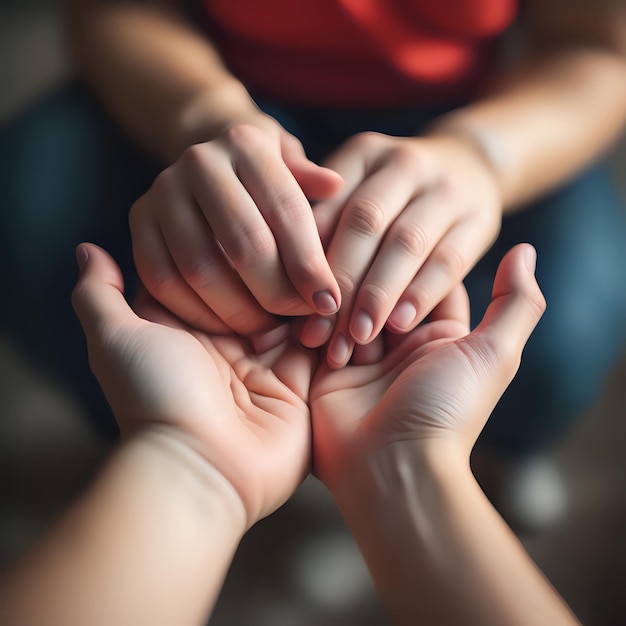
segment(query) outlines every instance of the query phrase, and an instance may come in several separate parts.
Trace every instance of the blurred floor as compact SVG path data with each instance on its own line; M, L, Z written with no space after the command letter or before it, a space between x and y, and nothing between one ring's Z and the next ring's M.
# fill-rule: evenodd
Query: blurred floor
M371 625L384 623L362 561L325 490L311 478L282 510L253 529L245 539L236 558L211 624L272 625ZM612 626L626 623L626 537L626 454L622 451L626 443L626 356L611 375L600 398L553 455L565 477L571 500L568 515L559 526L523 540L530 553L587 626ZM30 367L0 328L0 568L4 568L30 544L88 481L106 453L105 446L90 432L75 405ZM56 2L16 0L2 5L0 20L0 122L68 72L61 47ZM614 161L616 171L626 183L626 148L622 147Z

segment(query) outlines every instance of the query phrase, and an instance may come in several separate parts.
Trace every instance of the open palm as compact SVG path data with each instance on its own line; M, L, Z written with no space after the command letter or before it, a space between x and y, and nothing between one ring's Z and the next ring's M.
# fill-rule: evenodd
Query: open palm
M136 306L142 317L133 312L123 297L121 274L113 261L102 249L85 244L90 260L74 292L73 302L88 339L90 363L125 434L141 428L165 426L184 439L230 482L242 500L250 524L272 512L286 500L305 476L310 466L310 422L307 401L313 364L313 353L291 343L286 333L276 338L257 354L248 341L234 335L212 336L192 330L153 301L145 298Z
M509 252L502 261L495 280L493 300L481 324L471 334L469 327L469 304L463 286L458 286L433 312L429 321L405 336L387 335L387 353L380 362L367 365L349 365L339 371L321 364L313 381L310 394L314 439L314 467L317 474L331 489L334 481L350 464L390 445L402 442L422 443L443 440L462 447L467 457L494 406L517 370L524 344L542 314L545 303L526 259L533 254L532 247L521 245Z

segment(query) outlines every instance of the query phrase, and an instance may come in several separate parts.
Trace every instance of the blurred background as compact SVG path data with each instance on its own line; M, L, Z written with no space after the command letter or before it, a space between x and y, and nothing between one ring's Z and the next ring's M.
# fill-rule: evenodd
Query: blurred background
M521 537L526 548L580 618L587 626L609 626L626 623L626 421L626 354L614 370L596 403L555 451L552 458L564 476L568 499L567 512L557 524ZM384 621L360 556L322 485L309 478L288 504L249 533L239 550L211 624L325 625L380 624ZM39 374L13 344L9 329L0 328L0 570L4 570L35 540L89 481L107 453L107 448L90 429L74 402ZM59 10L62 0L4 0L0 9L0 124L8 123L22 108L72 74L63 47ZM614 171L626 200L626 141L622 141L612 159Z

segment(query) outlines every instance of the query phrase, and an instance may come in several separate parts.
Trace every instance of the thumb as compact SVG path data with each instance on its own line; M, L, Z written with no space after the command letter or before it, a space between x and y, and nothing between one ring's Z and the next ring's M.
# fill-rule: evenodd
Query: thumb
M284 132L281 137L281 151L283 160L309 200L323 200L332 197L343 186L343 179L338 173L330 169L316 164L307 157L300 141L295 137Z
M77 248L76 255L80 270L80 276L72 294L72 304L75 312L88 339L101 331L103 326L120 323L124 321L137 319L123 296L123 279L120 269L112 258L107 252L95 245L82 242Z
M546 307L545 299L536 281L534 273L536 260L536 250L529 244L520 244L509 251L502 260L498 268L494 282L492 301L479 325L464 341L476 363L480 365L479 370L496 377L499 383L497 393L502 394L517 372L525 345L540 319Z

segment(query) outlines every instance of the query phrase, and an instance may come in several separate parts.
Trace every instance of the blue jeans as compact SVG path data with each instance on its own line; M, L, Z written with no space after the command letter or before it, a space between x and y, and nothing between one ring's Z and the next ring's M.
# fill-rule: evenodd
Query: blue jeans
M3 266L10 269L7 279L7 303L2 308L3 322L47 371L56 373L83 400L96 425L105 433L115 433L114 423L87 366L84 339L70 307L69 296L76 277L74 246L82 240L92 240L109 250L121 265L130 291L135 281L126 216L133 201L145 191L160 167L130 143L93 98L80 85L72 84L33 108L3 130L0 136L0 194L0 204L6 208L0 242ZM605 167L597 165L554 193L515 215L505 218L498 241L466 278L475 324L488 305L495 270L504 253L518 242L529 241L538 249L537 276L549 306L525 350L520 371L502 399L481 436L481 443L511 455L526 455L553 445L595 399L605 378L626 345L626 290L622 276L626 263L626 227L624 211ZM286 109L257 99L258 104L301 139L310 157L317 161L349 136L368 129L395 135L414 134L438 112L396 111L389 113L314 111Z

